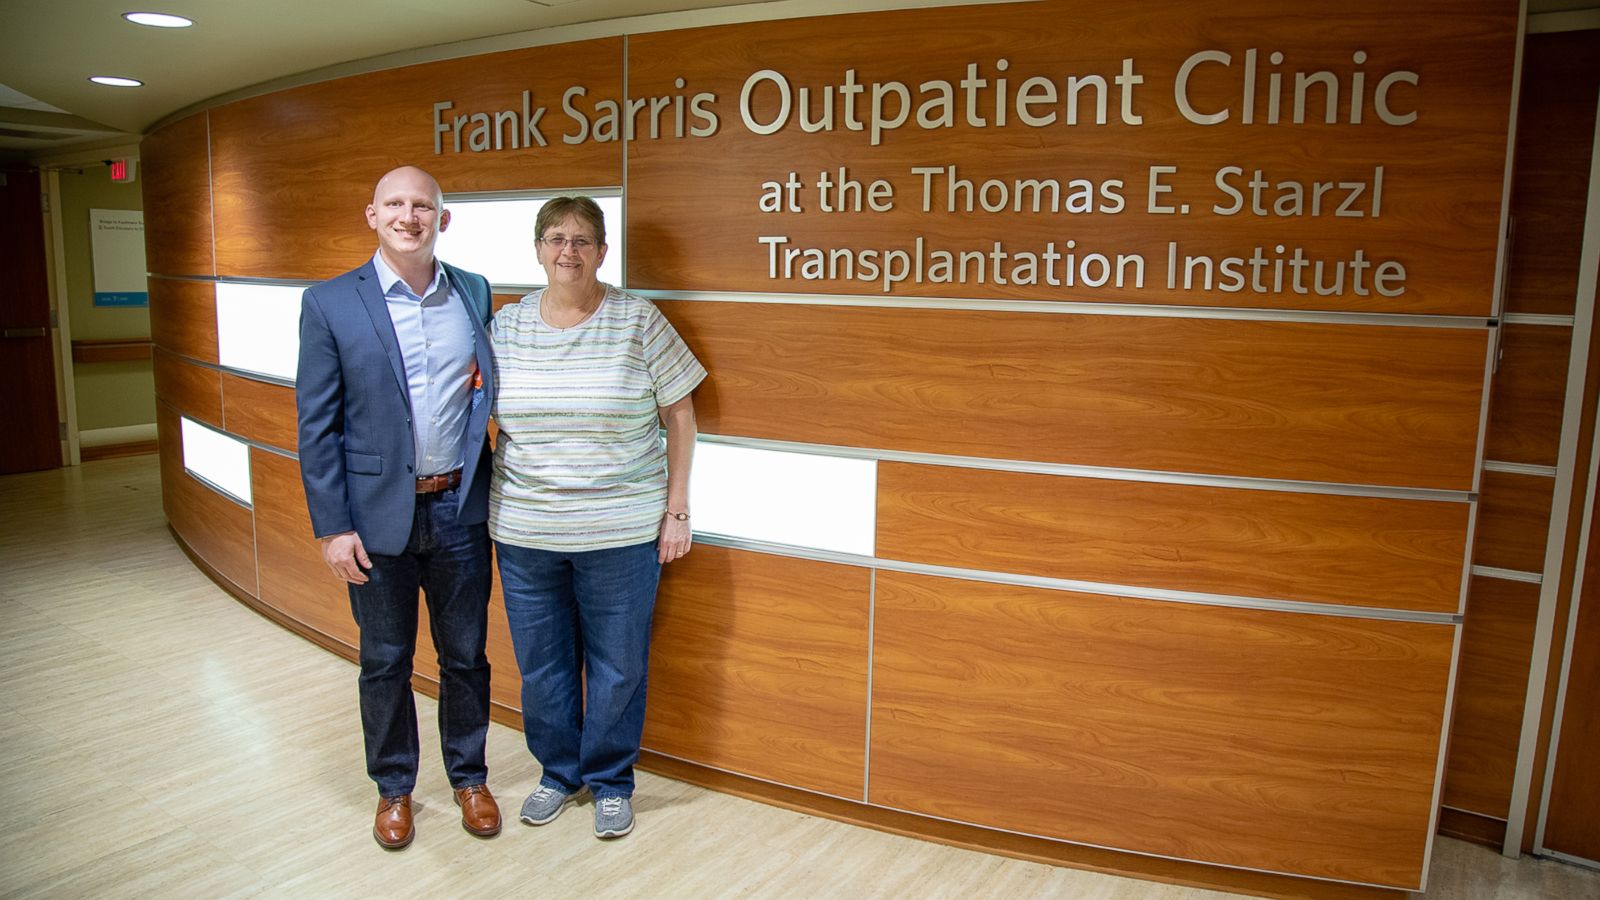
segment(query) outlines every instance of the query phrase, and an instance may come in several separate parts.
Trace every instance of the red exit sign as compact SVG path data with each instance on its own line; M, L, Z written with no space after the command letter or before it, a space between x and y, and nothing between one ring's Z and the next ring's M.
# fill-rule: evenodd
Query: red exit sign
M109 162L111 180L116 183L130 183L134 181L135 175L136 160L124 159L116 159Z

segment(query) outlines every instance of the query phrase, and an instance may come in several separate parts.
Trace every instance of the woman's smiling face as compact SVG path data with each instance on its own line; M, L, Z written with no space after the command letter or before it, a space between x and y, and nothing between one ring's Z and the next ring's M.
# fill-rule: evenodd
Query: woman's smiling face
M575 216L569 216L561 222L548 228L538 243L538 259L546 272L549 285L571 288L587 287L597 282L598 270L605 257L607 246L598 243L592 229Z

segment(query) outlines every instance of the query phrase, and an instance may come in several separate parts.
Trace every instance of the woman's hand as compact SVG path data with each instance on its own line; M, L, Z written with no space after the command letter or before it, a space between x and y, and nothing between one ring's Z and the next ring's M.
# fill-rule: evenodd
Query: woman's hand
M669 514L665 514L658 544L659 550L659 563L665 564L680 558L688 552L692 543L692 533L689 521L685 519L680 520Z

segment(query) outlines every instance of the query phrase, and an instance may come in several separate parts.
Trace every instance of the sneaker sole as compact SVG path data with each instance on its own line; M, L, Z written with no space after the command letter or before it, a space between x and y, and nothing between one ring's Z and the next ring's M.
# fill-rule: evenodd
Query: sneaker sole
M533 826L541 826L552 822L561 815L565 808L573 802L570 795L555 811L548 816L542 819L535 819L525 815L519 815L519 819L523 824Z
M600 839L611 839L621 837L631 833L634 824L630 822L625 828L618 830L595 831L595 836Z

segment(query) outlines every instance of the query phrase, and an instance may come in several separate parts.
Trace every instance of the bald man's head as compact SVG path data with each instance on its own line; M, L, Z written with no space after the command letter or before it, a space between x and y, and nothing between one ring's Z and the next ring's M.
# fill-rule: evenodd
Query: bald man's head
M377 234L386 263L398 271L423 266L431 267L437 235L448 228L449 213L442 208L442 192L436 180L422 169L404 165L387 173L377 182L372 202L366 209L367 223Z

